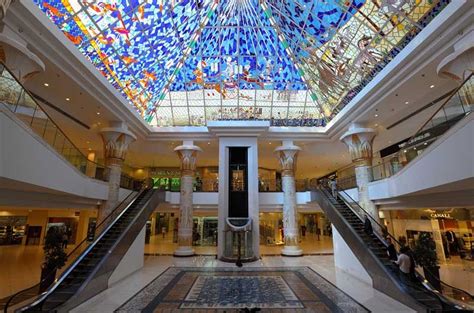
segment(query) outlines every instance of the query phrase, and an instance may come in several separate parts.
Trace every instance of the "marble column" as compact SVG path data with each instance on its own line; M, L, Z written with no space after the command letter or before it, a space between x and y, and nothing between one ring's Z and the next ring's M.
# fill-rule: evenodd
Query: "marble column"
M376 134L376 131L370 128L365 128L358 124L354 123L349 128L349 129L340 139L345 143L349 150L355 169L356 181L358 189L359 205L373 217L377 220L379 220L378 211L375 205L370 199L368 191L368 183L372 181L372 174L371 170L373 153L372 148L373 140Z
M119 201L120 181L123 162L126 156L129 144L137 139L128 129L125 123L119 122L110 123L112 127L103 128L100 133L104 144L104 157L108 173L108 199L104 206L99 210L98 221L99 222L108 215L118 205Z
M193 226L193 187L196 165L197 153L203 151L199 147L194 145L192 141L184 141L183 145L179 146L174 149L177 153L180 159L181 163L180 207L179 215L178 238L178 247L173 254L176 256L190 256L194 255L194 251L192 248Z
M295 176L297 156L301 148L294 145L292 141L284 141L282 146L276 148L274 152L279 160L281 166L282 174L283 206L283 220L284 242L285 244L281 252L282 255L289 256L302 256L303 252L299 245L299 233L296 215L297 214L296 195Z

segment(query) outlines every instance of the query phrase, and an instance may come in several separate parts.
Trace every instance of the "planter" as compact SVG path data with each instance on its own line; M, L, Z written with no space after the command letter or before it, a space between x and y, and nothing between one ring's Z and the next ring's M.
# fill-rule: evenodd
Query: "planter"
M438 266L434 266L436 267L423 267L424 276L433 287L439 291L441 291L440 277L439 270L440 267Z
M53 283L55 281L56 275L57 270L51 271L52 270L47 270L44 268L42 268L41 272L41 276L39 292L40 294L48 289Z

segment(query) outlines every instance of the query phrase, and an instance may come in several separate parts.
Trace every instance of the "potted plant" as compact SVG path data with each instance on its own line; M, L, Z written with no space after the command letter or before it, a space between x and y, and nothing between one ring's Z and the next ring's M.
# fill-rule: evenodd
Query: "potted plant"
M439 269L436 251L436 246L435 242L432 238L430 233L426 232L421 232L418 237L415 243L414 252L415 257L417 264L423 268L424 276L432 286L438 290L441 290Z
M54 281L56 277L57 270L64 266L67 260L67 255L64 250L62 246L63 240L63 232L57 227L53 226L48 229L45 239L45 243L43 248L45 255L45 260L42 266L41 275L40 288L39 292L41 293L47 290Z

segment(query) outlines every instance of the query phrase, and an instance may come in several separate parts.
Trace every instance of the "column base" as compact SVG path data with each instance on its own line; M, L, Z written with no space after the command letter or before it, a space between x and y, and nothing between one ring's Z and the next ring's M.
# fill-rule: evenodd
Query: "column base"
M194 256L195 254L194 248L193 250L192 247L188 246L181 246L176 250L175 251L173 255L177 257L185 257Z
M303 256L303 250L298 246L286 246L282 249L281 254L283 256L287 256L296 257Z

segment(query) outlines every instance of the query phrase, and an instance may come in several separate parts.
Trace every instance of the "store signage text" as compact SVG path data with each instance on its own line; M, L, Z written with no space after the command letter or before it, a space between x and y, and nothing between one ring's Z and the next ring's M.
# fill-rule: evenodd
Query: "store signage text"
M445 218L450 219L452 218L450 214L451 213L433 213L429 216L434 219L439 218Z

